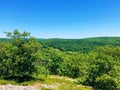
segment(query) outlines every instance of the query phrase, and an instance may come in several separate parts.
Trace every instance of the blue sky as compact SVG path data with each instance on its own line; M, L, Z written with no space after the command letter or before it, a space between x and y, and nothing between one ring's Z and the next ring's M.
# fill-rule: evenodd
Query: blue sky
M110 36L120 36L120 0L0 0L0 37L5 37L5 36L3 32L6 31L12 31L16 29L20 30L21 32L25 30L31 33L32 36L39 38L84 38L91 37Z

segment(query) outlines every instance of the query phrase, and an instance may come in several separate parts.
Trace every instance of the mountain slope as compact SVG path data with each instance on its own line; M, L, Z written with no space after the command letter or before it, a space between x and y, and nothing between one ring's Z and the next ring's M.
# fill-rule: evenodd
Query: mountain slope
M62 50L63 51L72 51L76 52L87 53L92 50L100 46L120 46L120 37L97 37L95 38L78 39L47 39L40 41L42 40L38 39L43 45L43 46L47 47L51 47Z

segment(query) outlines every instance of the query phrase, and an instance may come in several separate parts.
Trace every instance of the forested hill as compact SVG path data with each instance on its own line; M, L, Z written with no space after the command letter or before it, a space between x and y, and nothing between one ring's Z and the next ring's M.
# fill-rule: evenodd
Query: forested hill
M76 52L87 53L96 48L100 46L120 46L120 37L96 37L94 38L77 39L56 39L58 38L50 39L38 39L39 42L43 44L43 47L51 47L62 50L63 51L71 51ZM0 38L0 42L4 42L2 41L7 42L12 40L8 38Z
M99 46L120 46L120 37L96 37L94 38L77 39L48 39L42 40L44 39L38 39L43 45L43 46L47 47L51 47L62 50L63 51L75 51L83 53L87 53L92 50Z

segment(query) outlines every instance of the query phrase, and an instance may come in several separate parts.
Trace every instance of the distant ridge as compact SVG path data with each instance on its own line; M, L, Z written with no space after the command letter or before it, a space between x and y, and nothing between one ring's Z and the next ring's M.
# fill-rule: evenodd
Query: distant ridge
M71 51L76 52L87 53L92 50L98 47L103 46L120 46L120 37L93 37L95 38L91 38L77 39L63 39L55 38L49 39L45 39L41 41L40 41L43 45L43 46L47 47L51 47L62 50L63 51Z
M37 38L38 41L42 44L44 48L51 47L55 48L56 49L60 49L62 51L67 51L65 52L69 51L76 52L84 53L88 53L92 50L93 50L98 47L103 46L113 46L111 47L116 46L120 46L120 37L92 37L94 38L89 37L91 38L76 39L69 39L53 38L47 39L41 38ZM0 42L9 42L12 40L9 38L0 38Z

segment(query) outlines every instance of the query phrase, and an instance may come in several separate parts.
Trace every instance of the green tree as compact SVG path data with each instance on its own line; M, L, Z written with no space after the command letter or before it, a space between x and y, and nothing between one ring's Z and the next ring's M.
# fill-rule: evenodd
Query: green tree
M120 89L119 85L120 87L120 72L119 74L120 68L120 61L119 63L120 57L119 58L120 53L119 55L120 48L118 47L100 47L99 49L95 50L94 54L93 52L89 54L89 62L90 64L89 69L89 73L87 78L85 82L83 83L91 86L92 86L98 89L107 90L118 90Z
M1 68L1 73L2 72L5 72L1 75L5 78L10 78L15 79L21 81L21 80L25 80L29 79L36 70L35 63L36 63L36 59L35 55L38 50L40 49L40 45L34 38L30 37L29 38L30 34L29 33L24 31L25 32L21 33L17 30L14 30L12 34L12 32L6 32L6 35L12 39L12 42L10 43L5 43L5 45L1 46L1 52L4 52L4 56L3 53L0 53L1 59L0 57L2 64L0 65L2 69ZM6 71L2 71L2 70L4 70Z
M63 52L62 52L59 50L50 48L50 49L47 50L47 55L49 55L50 60L48 62L46 66L50 72L51 74L58 75L64 75L65 65L63 56Z
M120 90L117 88L117 84L113 77L108 76L110 75L104 74L101 76L96 78L96 83L95 87L103 90Z

